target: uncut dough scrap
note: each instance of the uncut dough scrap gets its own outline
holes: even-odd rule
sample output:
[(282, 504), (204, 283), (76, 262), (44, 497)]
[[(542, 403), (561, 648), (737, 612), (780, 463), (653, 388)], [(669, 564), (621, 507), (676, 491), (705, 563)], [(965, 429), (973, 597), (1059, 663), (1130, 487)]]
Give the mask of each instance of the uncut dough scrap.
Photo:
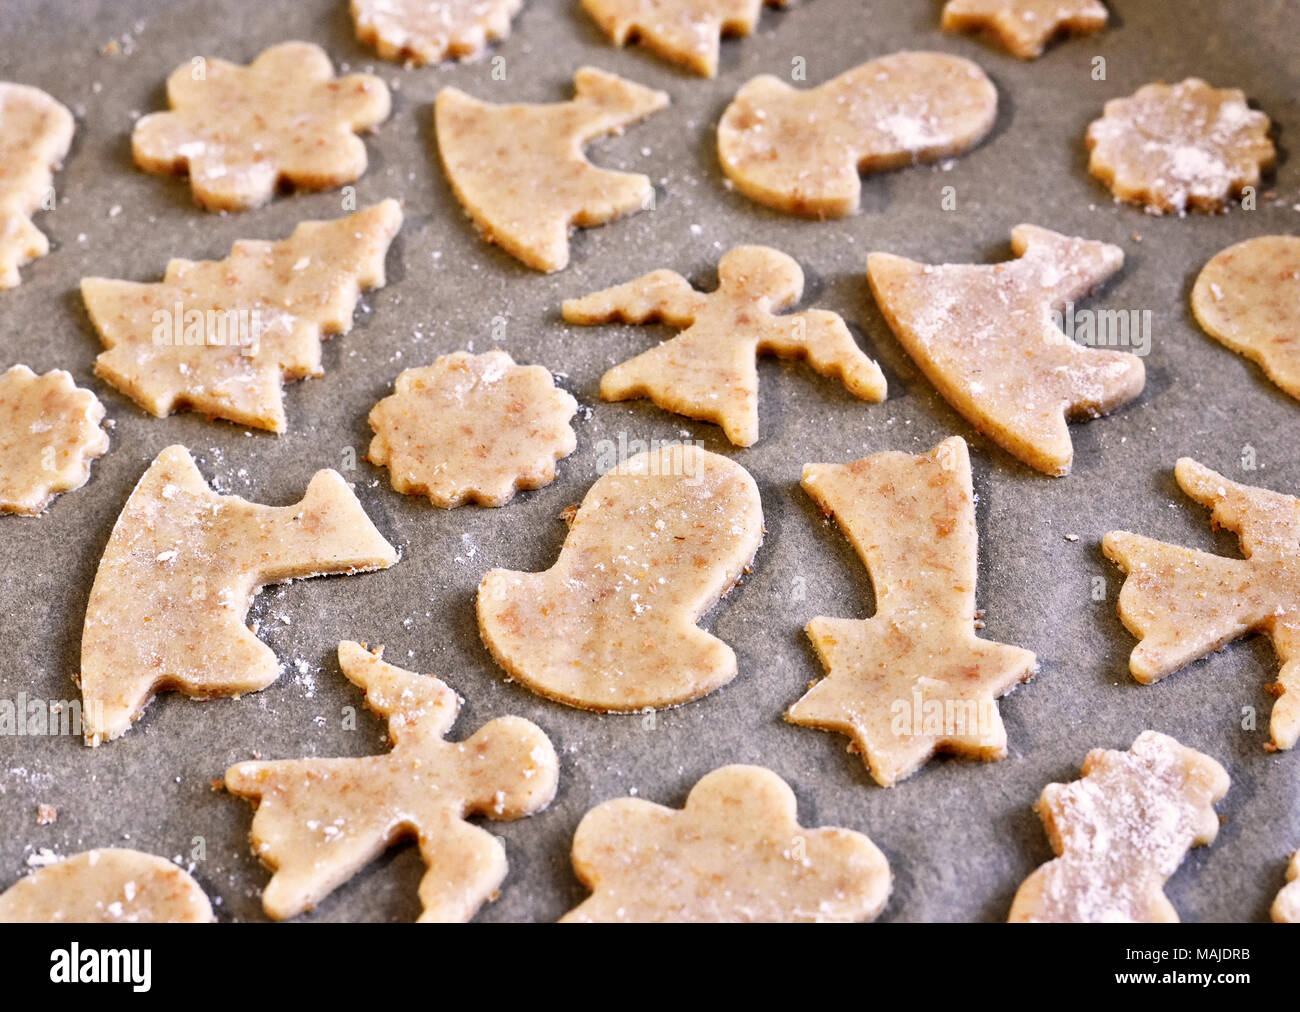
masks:
[(1095, 749), (1086, 756), (1080, 779), (1068, 784), (1049, 784), (1035, 805), (1057, 857), (1034, 872), (1019, 888), (1007, 920), (1014, 922), (1175, 922), (1180, 919), (1162, 889), (1192, 845), (1207, 845), (1216, 838), (1220, 821), (1212, 806), (1224, 797), (1231, 783), (1225, 769), (1211, 757), (1182, 745), (1169, 736), (1148, 730), (1139, 735), (1129, 752)]
[(495, 718), (462, 743), (444, 741), (463, 701), (441, 680), (403, 670), (381, 660), (382, 648), (373, 654), (356, 642), (339, 643), (338, 658), (345, 677), (365, 691), (367, 706), (387, 720), (392, 748), (386, 755), (241, 763), (227, 770), (226, 789), (252, 800), (256, 807), (251, 836), (254, 853), (275, 872), (262, 895), (266, 913), (279, 921), (308, 910), (400, 839), (414, 836), (427, 869), (419, 887), (423, 921), (466, 921), (498, 890), (508, 871), (504, 848), (497, 836), (464, 820), (470, 814), (498, 820), (514, 820), (542, 811), (554, 797), (558, 779), (558, 757), (543, 730), (519, 717)]
[(1290, 749), (1300, 738), (1300, 498), (1237, 483), (1189, 458), (1180, 458), (1173, 474), (1186, 495), (1212, 510), (1211, 525), (1237, 534), (1244, 559), (1227, 558), (1120, 531), (1107, 532), (1102, 543), (1104, 554), (1128, 574), (1118, 600), (1119, 618), (1139, 640), (1130, 657), (1130, 672), (1139, 683), (1150, 684), (1254, 631), (1269, 637), (1281, 664), (1277, 682), (1268, 688), (1277, 697), (1270, 720), (1271, 748)]
[(721, 35), (749, 36), (756, 26), (763, 6), (786, 7), (792, 0), (581, 0), (584, 10), (618, 47), (635, 40), (662, 57), (686, 67), (702, 76), (715, 77), (718, 66)]
[(282, 433), (286, 428), (283, 382), (322, 375), (321, 341), (330, 335), (349, 332), (361, 290), (385, 286), (385, 255), (403, 220), (400, 206), (390, 199), (339, 220), (300, 223), (290, 238), (276, 242), (242, 240), (235, 243), (228, 258), (218, 261), (170, 260), (162, 282), (146, 283), (100, 278), (84, 278), (80, 288), (90, 318), (107, 350), (96, 358), (95, 373), (158, 418), (184, 408), (241, 424)]
[(948, 158), (973, 148), (993, 126), (997, 108), (997, 90), (981, 69), (971, 61), (939, 53), (900, 52), (865, 63), (814, 89), (797, 90), (773, 75), (761, 75), (744, 84), (723, 114), (716, 133), (721, 166), (734, 185), (749, 198), (778, 210), (816, 217), (841, 217), (858, 211), (862, 174)]
[(1243, 92), (1236, 89), (1216, 89), (1193, 77), (1174, 85), (1148, 84), (1131, 96), (1106, 102), (1102, 117), (1089, 125), (1085, 139), (1090, 152), (1089, 171), (1122, 200), (1145, 205), (1152, 212), (1218, 211), (1246, 187), (1259, 185), (1262, 172), (1275, 164), (1276, 150), (1268, 135), (1270, 123), (1268, 116), (1247, 106)]
[(1227, 347), (1257, 362), (1272, 381), (1293, 397), (1300, 399), (1300, 236), (1273, 235), (1256, 237), (1232, 246), (1215, 255), (1200, 272), (1190, 298), (1195, 317), (1207, 333)]
[(167, 79), (168, 110), (139, 118), (131, 137), (134, 162), (145, 171), (162, 174), (189, 174), (194, 199), (207, 210), (236, 211), (263, 205), (282, 184), (305, 190), (322, 190), (357, 180), (367, 168), (366, 148), (355, 132), (373, 128), (389, 116), (391, 101), (387, 86), (376, 76), (359, 74), (336, 78), (328, 55), (318, 45), (289, 41), (263, 51), (250, 66), (242, 66), (218, 59), (197, 58), (178, 67)]
[(41, 513), (56, 495), (79, 488), (89, 479), (91, 462), (109, 450), (109, 436), (100, 426), (106, 411), (92, 391), (76, 387), (70, 373), (56, 369), (39, 377), (24, 365), (15, 365), (0, 376), (0, 513), (15, 513), (35, 516)]
[(1084, 296), (1123, 266), (1120, 248), (1021, 224), (1012, 231), (1012, 250), (1018, 259), (995, 265), (927, 265), (886, 253), (872, 253), (867, 260), (868, 279), (877, 304), (901, 344), (944, 398), (978, 430), (1031, 467), (1053, 476), (1068, 474), (1074, 453), (1066, 421), (1101, 416), (1138, 397), (1146, 381), (1142, 359), (1130, 353), (1082, 346), (1067, 336), (1051, 315)]
[(127, 849), (111, 848), (87, 851), (46, 866), (25, 877), (0, 896), (0, 923), (203, 923), (215, 920), (208, 898), (195, 880), (183, 870), (162, 857)]
[(876, 782), (887, 787), (912, 774), (938, 751), (992, 761), (1006, 757), (1006, 734), (995, 700), (1034, 675), (1036, 657), (1025, 649), (981, 639), (975, 633), (978, 541), (968, 449), (961, 437), (951, 437), (923, 456), (889, 451), (845, 464), (805, 464), (802, 485), (824, 513), (834, 517), (868, 569), (877, 602), (876, 615), (867, 620), (815, 617), (805, 628), (828, 674), (791, 707), (786, 718), (793, 723), (848, 734)]
[(618, 321), (636, 324), (661, 321), (684, 332), (603, 374), (600, 396), (610, 402), (647, 395), (663, 409), (720, 424), (733, 445), (752, 446), (759, 434), (757, 354), (774, 354), (788, 358), (805, 358), (817, 372), (841, 379), (853, 395), (876, 402), (885, 399), (886, 381), (878, 366), (859, 349), (841, 317), (832, 312), (816, 310), (785, 316), (774, 315), (801, 300), (805, 275), (792, 257), (770, 247), (746, 246), (730, 250), (718, 264), (719, 286), (714, 293), (699, 293), (677, 273), (663, 269), (610, 289), (563, 303), (563, 316), (567, 322), (587, 325)]
[(1091, 34), (1105, 28), (1108, 18), (1107, 8), (1097, 0), (948, 0), (943, 10), (942, 27), (945, 31), (989, 30), (1004, 48), (1021, 59), (1034, 59), (1041, 55), (1049, 42), (1059, 34)]
[(555, 386), (551, 373), (542, 366), (518, 366), (505, 351), (494, 350), (480, 355), (460, 352), (438, 358), (433, 365), (404, 371), (396, 380), (395, 393), (375, 404), (368, 419), (375, 433), (367, 457), (375, 465), (388, 467), (394, 490), (409, 495), (427, 495), (435, 506), (449, 509), (469, 501), (496, 508), (509, 502), (517, 490), (537, 489), (555, 480), (555, 462), (574, 452), (577, 437), (569, 422), (579, 407), (573, 396)]
[(442, 89), (435, 102), (435, 128), (442, 165), (456, 196), (488, 242), (493, 242), (534, 270), (552, 272), (568, 266), (570, 228), (599, 226), (649, 205), (654, 189), (646, 175), (598, 169), (587, 160), (582, 148), (599, 135), (617, 132), (669, 104), (668, 95), (589, 67), (578, 70), (574, 77), (575, 99), (561, 103), (501, 105), (483, 102), (453, 87)]
[(448, 59), (472, 57), (482, 52), (490, 42), (505, 38), (510, 34), (511, 20), (523, 6), (523, 0), (351, 0), (350, 6), (358, 39), (363, 43), (374, 47), (382, 58), (407, 62), (418, 66)]
[(572, 858), (577, 876), (594, 894), (562, 918), (566, 922), (740, 922), (869, 921), (882, 911), (891, 889), (891, 874), (886, 858), (867, 836), (842, 828), (805, 829), (798, 824), (795, 794), (780, 776), (760, 766), (730, 765), (710, 772), (693, 787), (682, 810), (672, 809), (633, 797), (607, 801), (586, 813), (575, 834)]
[(1293, 855), (1286, 872), (1287, 885), (1280, 891), (1271, 909), (1272, 920), (1279, 923), (1300, 923), (1300, 850)]
[(70, 146), (74, 131), (74, 118), (65, 107), (44, 92), (32, 87), (0, 81), (0, 290), (17, 286), (21, 282), (18, 267), (49, 252), (49, 240), (31, 221), (31, 215), (45, 206), (52, 196), (52, 171), (60, 165)]
[(201, 699), (244, 694), (264, 688), (277, 679), (280, 667), (274, 653), (243, 623), (253, 597), (263, 585), (322, 575), (383, 569), (398, 561), (394, 548), (377, 532), (343, 478), (332, 470), (317, 471), (300, 503), (274, 508), (211, 492), (185, 446), (174, 445), (163, 450), (138, 482), (115, 525), (99, 565), (89, 599), (82, 638), (81, 681), (85, 735), (91, 745), (125, 734), (157, 690), (176, 690)]
[(539, 694), (573, 706), (603, 712), (672, 706), (703, 696), (736, 677), (736, 657), (730, 646), (695, 626), (698, 619), (742, 578), (761, 542), (763, 521), (759, 493), (751, 476), (739, 464), (690, 444), (673, 444), (624, 460), (594, 483), (574, 517), (555, 566), (541, 574), (495, 569), (485, 575), (478, 590), (477, 607), (480, 635), (496, 660), (511, 676)]

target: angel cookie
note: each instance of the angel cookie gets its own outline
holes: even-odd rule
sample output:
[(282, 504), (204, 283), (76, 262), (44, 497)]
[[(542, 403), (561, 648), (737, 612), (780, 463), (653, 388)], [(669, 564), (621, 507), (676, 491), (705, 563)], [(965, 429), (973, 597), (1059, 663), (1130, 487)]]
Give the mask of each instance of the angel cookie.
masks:
[(96, 745), (124, 734), (158, 690), (176, 690), (198, 699), (240, 695), (264, 688), (278, 678), (279, 666), (275, 655), (244, 622), (254, 596), (263, 585), (329, 574), (348, 574), (386, 568), (397, 561), (396, 552), (374, 527), (339, 473), (323, 469), (313, 477), (300, 503), (274, 508), (210, 490), (185, 446), (166, 447), (137, 484), (111, 533), (92, 586), (83, 630), (80, 681), (83, 698), (83, 723), (88, 744)]
[(201, 56), (177, 68), (166, 81), (169, 110), (140, 117), (131, 136), (134, 162), (145, 171), (162, 174), (188, 174), (194, 199), (208, 210), (239, 211), (269, 202), (278, 187), (320, 191), (357, 180), (367, 168), (366, 148), (355, 133), (375, 127), (389, 116), (391, 100), (387, 86), (374, 75), (358, 74), (336, 79), (329, 56), (318, 45), (291, 41), (266, 49), (247, 67)]
[(59, 166), (69, 150), (74, 131), (73, 115), (61, 104), (37, 88), (0, 81), (0, 290), (17, 286), (20, 282), (18, 267), (49, 252), (49, 239), (32, 223), (31, 216), (38, 210), (54, 210), (52, 171)]
[(79, 488), (89, 479), (91, 462), (108, 451), (110, 438), (101, 426), (105, 412), (102, 404), (92, 391), (76, 387), (70, 373), (56, 369), (39, 377), (24, 365), (15, 365), (0, 375), (0, 512), (39, 516), (58, 494)]
[(431, 366), (404, 371), (396, 380), (395, 393), (376, 404), (368, 418), (375, 433), (367, 456), (372, 463), (388, 468), (394, 489), (407, 495), (426, 495), (435, 506), (449, 509), (471, 501), (495, 508), (509, 503), (517, 490), (541, 488), (555, 480), (555, 463), (575, 450), (577, 437), (569, 423), (579, 406), (571, 395), (555, 386), (551, 373), (542, 366), (518, 366), (505, 351), (495, 350), (477, 356), (463, 351), (438, 358)]
[(891, 889), (891, 873), (885, 857), (866, 835), (840, 828), (806, 829), (797, 823), (796, 799), (788, 784), (773, 772), (758, 766), (732, 765), (713, 770), (693, 787), (683, 809), (671, 809), (634, 797), (607, 801), (588, 812), (579, 825), (573, 842), (573, 864), (578, 877), (594, 894), (562, 918), (567, 922), (745, 922), (866, 921), (882, 911)]
[(1237, 534), (1244, 559), (1226, 558), (1121, 531), (1107, 532), (1102, 543), (1104, 554), (1128, 574), (1117, 602), (1120, 620), (1140, 640), (1129, 659), (1132, 676), (1143, 685), (1152, 683), (1254, 631), (1269, 636), (1282, 666), (1276, 683), (1269, 689), (1277, 698), (1270, 721), (1271, 748), (1290, 749), (1300, 738), (1300, 498), (1239, 484), (1188, 458), (1178, 459), (1173, 474), (1185, 494), (1211, 510), (1211, 525)]
[(1035, 806), (1057, 857), (1034, 872), (1018, 889), (1008, 919), (1012, 922), (1176, 922), (1180, 918), (1162, 889), (1191, 846), (1209, 844), (1216, 838), (1220, 822), (1213, 805), (1223, 798), (1231, 784), (1224, 768), (1211, 757), (1182, 745), (1169, 736), (1148, 730), (1139, 735), (1129, 752), (1094, 749), (1085, 758), (1080, 779), (1069, 784), (1049, 784)]
[(988, 30), (1007, 51), (1022, 59), (1034, 59), (1041, 55), (1049, 42), (1056, 36), (1064, 34), (1091, 34), (1105, 28), (1108, 18), (1107, 8), (1098, 0), (948, 0), (943, 10), (942, 28), (946, 31)]
[(351, 0), (350, 6), (358, 38), (363, 43), (374, 47), (383, 59), (403, 61), (416, 66), (451, 59), (473, 57), (482, 52), (490, 42), (502, 39), (510, 34), (511, 21), (521, 8), (524, 0)]
[(718, 264), (719, 288), (713, 293), (696, 292), (683, 277), (669, 270), (659, 270), (615, 288), (563, 303), (565, 321), (587, 325), (618, 321), (637, 324), (662, 321), (683, 333), (606, 372), (601, 381), (601, 397), (613, 401), (649, 395), (663, 409), (721, 424), (730, 442), (742, 446), (753, 445), (759, 433), (757, 354), (806, 359), (817, 372), (841, 379), (853, 395), (872, 401), (884, 400), (887, 384), (878, 366), (859, 349), (842, 319), (835, 313), (816, 309), (786, 316), (775, 315), (799, 301), (803, 290), (804, 274), (794, 259), (770, 247), (746, 246), (730, 250)]
[(957, 156), (975, 146), (992, 129), (997, 109), (997, 90), (981, 69), (970, 61), (940, 53), (900, 52), (865, 63), (814, 89), (797, 90), (773, 75), (758, 76), (744, 85), (724, 112), (716, 132), (721, 166), (734, 185), (749, 198), (778, 210), (820, 218), (845, 216), (858, 211), (861, 185), (859, 175)]
[(574, 75), (575, 99), (562, 103), (497, 105), (480, 101), (453, 87), (440, 91), (435, 104), (435, 128), (442, 165), (457, 198), (489, 242), (495, 243), (531, 268), (547, 272), (563, 269), (569, 260), (568, 236), (572, 227), (596, 227), (649, 205), (654, 189), (646, 175), (598, 169), (587, 160), (582, 148), (595, 137), (620, 130), (669, 104), (667, 95), (593, 68), (582, 68)]
[(262, 895), (266, 914), (280, 921), (310, 909), (399, 840), (414, 837), (427, 870), (419, 886), (421, 921), (466, 921), (499, 890), (508, 869), (503, 846), (495, 835), (464, 820), (478, 814), (496, 820), (514, 820), (542, 811), (555, 796), (559, 763), (548, 737), (534, 724), (517, 716), (493, 719), (463, 742), (444, 741), (463, 702), (443, 681), (389, 665), (357, 643), (344, 641), (337, 652), (345, 677), (365, 691), (367, 706), (387, 720), (392, 748), (385, 756), (244, 762), (227, 770), (225, 788), (254, 802), (256, 809), (251, 835), (254, 853), (275, 872)]
[(283, 382), (322, 375), (321, 342), (329, 336), (351, 330), (353, 312), (362, 290), (385, 286), (385, 255), (403, 220), (400, 206), (391, 199), (335, 221), (300, 223), (290, 238), (276, 242), (239, 240), (224, 261), (170, 260), (162, 282), (145, 283), (99, 278), (84, 278), (80, 288), (88, 314), (106, 349), (96, 360), (95, 373), (158, 418), (183, 408), (278, 433), (286, 429)]
[(939, 751), (993, 761), (1006, 756), (1006, 735), (995, 701), (1035, 673), (1036, 655), (1021, 648), (985, 640), (976, 635), (977, 536), (969, 456), (965, 441), (953, 436), (922, 456), (888, 451), (846, 464), (806, 464), (801, 484), (825, 514), (833, 516), (869, 570), (878, 606), (869, 620), (816, 617), (805, 628), (828, 674), (787, 711), (789, 722), (847, 734), (876, 782), (887, 787), (909, 776)]
[(742, 578), (761, 542), (763, 523), (758, 490), (751, 476), (738, 464), (692, 445), (673, 444), (632, 456), (593, 484), (574, 516), (556, 564), (541, 574), (495, 569), (485, 575), (478, 590), (477, 609), (481, 637), (495, 659), (511, 676), (539, 694), (575, 707), (603, 712), (673, 706), (703, 696), (733, 679), (738, 669), (731, 647), (695, 626), (700, 617)]
[(880, 310), (904, 348), (948, 402), (976, 428), (1026, 464), (1052, 476), (1068, 474), (1074, 453), (1066, 421), (1101, 416), (1138, 397), (1145, 383), (1142, 359), (1128, 352), (1086, 347), (1068, 338), (1059, 325), (1060, 313), (1121, 268), (1124, 257), (1118, 246), (1061, 235), (1032, 225), (1019, 225), (1012, 231), (1012, 248), (1018, 260), (996, 265), (927, 265), (886, 253), (872, 253), (867, 260), (868, 280)]

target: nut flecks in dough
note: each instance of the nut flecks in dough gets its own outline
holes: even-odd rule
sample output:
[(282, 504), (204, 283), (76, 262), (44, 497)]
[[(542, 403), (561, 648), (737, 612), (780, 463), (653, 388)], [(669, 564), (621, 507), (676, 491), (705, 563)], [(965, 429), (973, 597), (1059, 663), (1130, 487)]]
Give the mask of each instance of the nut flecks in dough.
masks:
[(59, 369), (38, 376), (24, 365), (15, 365), (0, 375), (0, 513), (39, 515), (59, 493), (80, 488), (89, 479), (91, 462), (108, 451), (110, 439), (101, 426), (105, 412), (102, 404), (91, 391), (76, 387), (71, 374)]
[(391, 100), (387, 86), (377, 77), (363, 73), (336, 78), (329, 57), (319, 46), (302, 42), (287, 42), (265, 50), (247, 67), (217, 59), (197, 58), (178, 67), (167, 80), (168, 111), (146, 115), (137, 122), (131, 138), (135, 164), (151, 173), (189, 175), (194, 199), (208, 210), (239, 211), (265, 204), (282, 184), (305, 190), (327, 189), (357, 180), (367, 168), (366, 148), (356, 132), (372, 128), (388, 118)]
[(1019, 888), (1008, 918), (1012, 922), (1176, 922), (1180, 918), (1162, 889), (1191, 846), (1209, 844), (1216, 838), (1220, 822), (1213, 808), (1231, 786), (1227, 772), (1211, 757), (1182, 745), (1169, 736), (1148, 730), (1141, 733), (1128, 752), (1094, 749), (1086, 757), (1079, 781), (1048, 785), (1035, 805), (1057, 857), (1037, 869)]
[(1262, 172), (1275, 164), (1276, 150), (1268, 136), (1269, 116), (1249, 108), (1241, 90), (1215, 89), (1202, 80), (1190, 78), (1174, 85), (1148, 84), (1131, 96), (1106, 102), (1102, 117), (1090, 124), (1086, 136), (1090, 172), (1107, 185), (1118, 199), (1144, 205), (1151, 212), (1219, 211), (1247, 186), (1258, 186)]
[(273, 508), (211, 491), (186, 448), (176, 444), (163, 450), (137, 484), (115, 525), (99, 565), (89, 599), (82, 638), (81, 681), (85, 735), (91, 745), (123, 735), (158, 690), (176, 690), (198, 699), (238, 695), (267, 687), (280, 673), (275, 654), (243, 622), (254, 595), (266, 584), (330, 574), (353, 573), (386, 568), (397, 561), (397, 553), (372, 524), (343, 478), (332, 470), (317, 471), (300, 503)]
[(943, 10), (942, 27), (945, 31), (989, 30), (1005, 50), (1022, 59), (1034, 59), (1041, 55), (1049, 42), (1055, 37), (1063, 33), (1090, 34), (1105, 28), (1108, 18), (1107, 8), (1098, 0), (948, 0)]
[(602, 134), (615, 132), (670, 104), (667, 95), (593, 68), (582, 68), (574, 75), (575, 99), (562, 103), (501, 105), (483, 102), (453, 87), (440, 91), (435, 104), (436, 136), (443, 168), (458, 199), (488, 241), (496, 244), (531, 268), (548, 272), (564, 269), (569, 260), (569, 234), (571, 227), (594, 227), (646, 207), (654, 193), (647, 176), (596, 168), (584, 157), (583, 146)]
[(1123, 253), (1117, 246), (1064, 236), (1036, 226), (1020, 225), (1012, 231), (1012, 249), (1018, 259), (995, 265), (927, 265), (886, 253), (872, 253), (867, 260), (868, 279), (881, 312), (905, 349), (947, 401), (976, 428), (1025, 463), (1051, 476), (1068, 474), (1074, 453), (1066, 421), (1101, 416), (1138, 397), (1145, 383), (1142, 359), (1130, 353), (1083, 346), (1066, 336), (1053, 314), (1085, 295), (1123, 266)]
[(732, 765), (713, 770), (693, 787), (682, 810), (673, 809), (632, 797), (607, 801), (587, 813), (576, 831), (572, 855), (576, 874), (594, 894), (562, 919), (567, 922), (739, 922), (862, 921), (873, 919), (884, 908), (892, 884), (888, 860), (866, 835), (840, 828), (805, 829), (798, 824), (795, 794), (777, 774), (758, 766)]
[(744, 85), (723, 114), (716, 133), (721, 167), (739, 190), (752, 199), (780, 211), (819, 217), (841, 217), (858, 211), (861, 186), (860, 173), (887, 170), (961, 154), (976, 145), (994, 125), (998, 92), (983, 71), (971, 61), (939, 53), (901, 52), (865, 63), (814, 89), (797, 90), (773, 75), (760, 75)]
[(1199, 324), (1214, 338), (1227, 347), (1259, 363), (1269, 378), (1290, 395), (1300, 400), (1300, 236), (1269, 235), (1257, 237), (1232, 246), (1215, 255), (1200, 272), (1192, 292), (1191, 305)]
[(763, 6), (785, 7), (791, 0), (582, 0), (582, 7), (616, 45), (622, 46), (631, 41), (638, 41), (659, 55), (705, 77), (714, 77), (717, 73), (721, 35), (750, 35), (756, 26)]
[(751, 476), (739, 464), (690, 444), (668, 444), (617, 463), (592, 486), (575, 515), (556, 564), (541, 574), (495, 569), (483, 576), (476, 601), (480, 632), (493, 657), (513, 677), (537, 693), (569, 705), (602, 712), (673, 706), (703, 696), (731, 680), (737, 673), (736, 657), (728, 645), (697, 627), (698, 619), (741, 579), (761, 543), (763, 524), (759, 493)]
[(866, 620), (815, 617), (805, 628), (827, 672), (787, 713), (788, 721), (849, 735), (876, 782), (887, 787), (909, 776), (939, 751), (991, 761), (1006, 757), (1006, 735), (995, 700), (1031, 677), (1037, 664), (1033, 652), (976, 637), (977, 536), (969, 456), (964, 440), (953, 436), (922, 456), (889, 451), (845, 464), (807, 464), (801, 484), (826, 515), (833, 515), (869, 571), (876, 596), (876, 616)]
[(49, 250), (48, 238), (32, 223), (31, 215), (42, 208), (52, 209), (52, 170), (60, 165), (70, 146), (74, 131), (74, 118), (65, 107), (40, 89), (0, 81), (0, 290), (17, 286), (20, 282), (19, 267), (33, 259), (45, 256)]
[(1178, 459), (1173, 474), (1186, 495), (1212, 510), (1211, 524), (1237, 534), (1244, 559), (1227, 558), (1121, 531), (1107, 532), (1102, 543), (1104, 554), (1128, 574), (1118, 600), (1119, 618), (1139, 640), (1130, 657), (1130, 672), (1139, 683), (1150, 684), (1254, 631), (1268, 636), (1282, 665), (1277, 681), (1269, 690), (1277, 696), (1270, 721), (1271, 747), (1289, 750), (1300, 738), (1300, 498), (1234, 482), (1189, 458)]
[(382, 58), (422, 65), (451, 59), (472, 57), (482, 52), (490, 42), (502, 39), (510, 34), (511, 20), (523, 6), (523, 0), (351, 0), (351, 10), (358, 38), (362, 43), (375, 47)]
[(1286, 876), (1287, 885), (1280, 891), (1271, 908), (1272, 921), (1279, 923), (1300, 923), (1300, 851), (1297, 851), (1292, 857), (1287, 869)]
[(438, 358), (433, 365), (404, 371), (396, 380), (395, 393), (376, 404), (368, 417), (375, 434), (367, 454), (371, 463), (388, 467), (393, 488), (404, 494), (427, 495), (434, 505), (448, 509), (470, 501), (495, 508), (507, 504), (519, 489), (537, 489), (554, 481), (555, 463), (576, 449), (576, 435), (569, 423), (579, 406), (573, 396), (555, 386), (551, 373), (542, 366), (518, 366), (505, 351), (494, 350), (477, 356), (463, 351)]
[(390, 199), (339, 220), (300, 223), (290, 238), (278, 242), (238, 241), (227, 258), (219, 261), (170, 260), (162, 282), (145, 283), (99, 278), (84, 278), (80, 287), (89, 316), (107, 350), (96, 358), (95, 373), (159, 418), (183, 408), (278, 433), (284, 431), (283, 382), (323, 375), (320, 344), (327, 336), (351, 330), (353, 311), (362, 290), (385, 285), (385, 256), (403, 220), (400, 206)]
[(665, 410), (721, 424), (732, 444), (752, 446), (759, 434), (757, 354), (804, 358), (821, 374), (840, 378), (852, 393), (867, 400), (884, 400), (886, 381), (878, 366), (860, 350), (838, 314), (817, 309), (786, 316), (773, 315), (800, 301), (805, 276), (797, 263), (787, 255), (770, 247), (744, 246), (729, 251), (719, 263), (719, 288), (708, 294), (696, 292), (686, 280), (672, 271), (660, 270), (614, 288), (577, 299), (566, 300), (562, 308), (565, 321), (578, 324), (663, 322), (684, 332), (603, 374), (600, 396), (611, 401), (647, 396)]
[(107, 848), (84, 852), (38, 869), (0, 895), (0, 923), (201, 923), (214, 921), (210, 902), (196, 881), (182, 869), (162, 857), (127, 849)]
[(253, 800), (257, 808), (251, 834), (254, 852), (274, 873), (262, 896), (267, 915), (282, 920), (307, 911), (399, 840), (414, 836), (427, 869), (419, 888), (423, 921), (466, 921), (496, 892), (508, 871), (503, 845), (492, 833), (464, 821), (468, 815), (482, 815), (495, 820), (515, 820), (544, 810), (556, 794), (559, 760), (546, 734), (532, 722), (513, 716), (494, 719), (463, 742), (444, 741), (463, 701), (443, 681), (391, 666), (359, 644), (346, 641), (339, 644), (338, 659), (346, 678), (365, 690), (367, 706), (388, 721), (392, 750), (381, 756), (248, 762), (229, 768), (224, 782), (229, 791)]

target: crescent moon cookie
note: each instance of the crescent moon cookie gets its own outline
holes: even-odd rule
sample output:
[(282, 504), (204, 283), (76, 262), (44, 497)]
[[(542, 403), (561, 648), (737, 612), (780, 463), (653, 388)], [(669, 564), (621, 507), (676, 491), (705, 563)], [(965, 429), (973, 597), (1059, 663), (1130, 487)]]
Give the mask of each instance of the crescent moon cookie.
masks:
[(847, 216), (859, 210), (860, 175), (953, 157), (974, 147), (992, 128), (997, 110), (997, 89), (976, 63), (937, 52), (900, 52), (864, 63), (813, 89), (797, 90), (773, 75), (760, 75), (744, 85), (722, 115), (717, 131), (718, 153), (725, 175), (749, 198), (779, 211), (822, 218)]
[(74, 132), (74, 117), (63, 105), (41, 90), (20, 84), (0, 82), (0, 290), (17, 286), (21, 282), (18, 267), (49, 253), (49, 239), (32, 223), (31, 216), (39, 210), (52, 210), (54, 206), (52, 171), (60, 166), (70, 147)]
[(942, 29), (949, 32), (988, 31), (1005, 50), (1022, 59), (1034, 59), (1041, 55), (1052, 38), (1065, 34), (1092, 34), (1105, 28), (1108, 18), (1107, 8), (1098, 0), (948, 0), (943, 10)]
[(808, 829), (798, 825), (795, 793), (777, 774), (758, 766), (732, 765), (713, 770), (693, 787), (682, 810), (667, 808), (638, 798), (621, 798), (605, 802), (588, 812), (579, 825), (573, 842), (573, 863), (577, 876), (594, 894), (562, 918), (566, 922), (782, 922), (867, 921), (875, 918), (885, 906), (892, 884), (888, 861), (870, 838), (840, 827)]
[(523, 0), (351, 0), (350, 7), (359, 41), (376, 49), (380, 57), (417, 66), (453, 59), (471, 58), (485, 50), (490, 42), (503, 39), (510, 34), (512, 19), (523, 7)]
[(616, 463), (592, 486), (575, 514), (557, 562), (546, 572), (534, 573), (495, 569), (485, 574), (476, 597), (479, 627), (485, 645), (509, 675), (541, 695), (575, 707), (603, 712), (674, 706), (705, 695), (735, 678), (738, 663), (731, 647), (695, 625), (702, 615), (736, 584), (750, 565), (763, 536), (762, 510), (756, 483), (741, 465), (691, 444), (669, 444)]

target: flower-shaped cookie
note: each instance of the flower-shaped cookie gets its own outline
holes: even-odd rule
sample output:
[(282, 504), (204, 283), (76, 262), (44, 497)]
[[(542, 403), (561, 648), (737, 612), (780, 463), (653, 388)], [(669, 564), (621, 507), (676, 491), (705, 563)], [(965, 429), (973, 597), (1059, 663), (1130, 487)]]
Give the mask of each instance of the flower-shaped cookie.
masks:
[(469, 58), (483, 51), (489, 43), (506, 37), (510, 34), (511, 20), (521, 9), (523, 0), (351, 0), (351, 9), (358, 39), (365, 44), (374, 46), (383, 59), (405, 61), (414, 65), (434, 63), (450, 58)]
[(18, 267), (49, 252), (49, 241), (32, 222), (30, 215), (44, 206), (49, 210), (53, 205), (46, 203), (52, 194), (52, 169), (59, 165), (69, 149), (74, 131), (73, 117), (66, 108), (39, 89), (0, 81), (0, 290), (20, 284)]
[(537, 489), (555, 480), (555, 462), (573, 452), (577, 438), (569, 423), (579, 406), (570, 394), (555, 387), (552, 375), (543, 366), (518, 366), (505, 351), (494, 350), (477, 356), (463, 351), (441, 357), (431, 366), (407, 370), (398, 377), (394, 394), (377, 403), (368, 417), (375, 434), (367, 456), (372, 463), (388, 467), (393, 488), (403, 494), (426, 495), (434, 505), (448, 509), (469, 502), (495, 507), (506, 505), (518, 490)]

